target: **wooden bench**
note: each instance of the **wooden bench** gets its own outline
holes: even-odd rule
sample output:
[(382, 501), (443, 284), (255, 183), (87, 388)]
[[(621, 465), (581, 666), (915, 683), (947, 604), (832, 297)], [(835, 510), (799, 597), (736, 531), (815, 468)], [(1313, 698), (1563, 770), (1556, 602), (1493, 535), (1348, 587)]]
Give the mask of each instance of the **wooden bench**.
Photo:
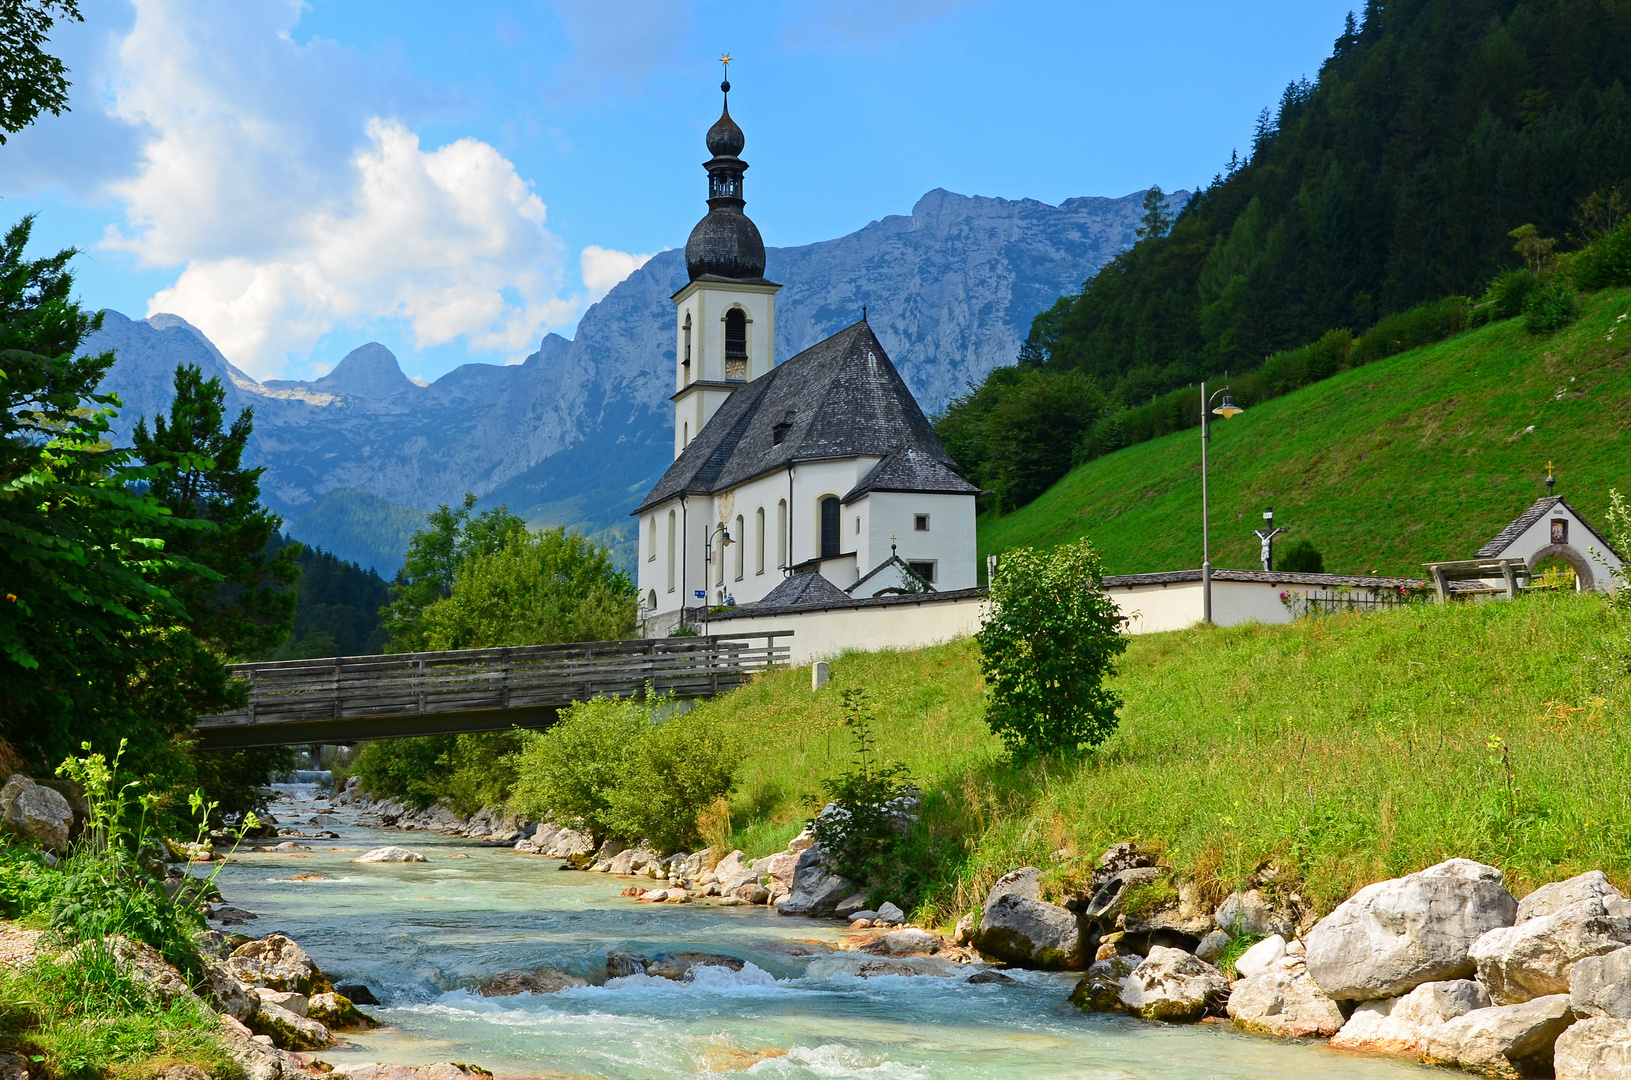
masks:
[[(1451, 594), (1450, 582), (1459, 581), (1486, 581), (1497, 577), (1504, 582), (1504, 590), (1508, 599), (1514, 599), (1530, 576), (1530, 571), (1525, 560), (1514, 558), (1488, 558), (1423, 564), (1434, 585), (1440, 603), (1448, 602)], [(1498, 586), (1485, 591), (1502, 591)]]

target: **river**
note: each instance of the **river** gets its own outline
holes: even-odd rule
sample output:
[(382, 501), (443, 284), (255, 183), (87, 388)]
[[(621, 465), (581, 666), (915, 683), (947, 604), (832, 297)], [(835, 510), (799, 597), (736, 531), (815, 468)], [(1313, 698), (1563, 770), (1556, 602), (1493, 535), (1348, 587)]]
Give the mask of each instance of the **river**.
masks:
[[(228, 901), (260, 915), (241, 930), (256, 936), (283, 931), (302, 944), (335, 982), (365, 982), (384, 1005), (367, 1009), (386, 1024), (380, 1030), (346, 1035), (353, 1047), (322, 1052), (327, 1061), (376, 1060), (408, 1065), (450, 1060), (479, 1064), (504, 1077), (657, 1078), (728, 1074), (794, 1078), (1195, 1078), (1379, 1080), (1445, 1074), (1392, 1061), (1339, 1054), (1317, 1043), (1282, 1043), (1239, 1035), (1225, 1026), (1164, 1027), (1121, 1016), (1086, 1016), (1066, 1001), (1074, 976), (1016, 972), (1017, 985), (969, 985), (960, 977), (856, 977), (852, 958), (799, 957), (799, 942), (836, 942), (839, 924), (777, 916), (763, 908), (637, 904), (618, 895), (630, 880), (557, 869), (559, 862), (433, 834), (357, 827), (344, 812), (322, 818), (339, 840), (297, 840), (309, 849), (291, 854), (243, 850), (221, 872), (219, 883)], [(749, 961), (741, 972), (705, 967), (694, 982), (676, 983), (639, 975), (553, 994), (483, 998), (472, 987), (492, 973), (545, 967), (582, 975), (603, 970), (607, 951), (659, 952), (685, 949), (726, 953)], [(353, 865), (355, 855), (386, 843), (407, 846), (426, 856), (426, 863)], [(313, 833), (309, 785), (296, 785), (297, 804), (274, 804), (279, 821)]]

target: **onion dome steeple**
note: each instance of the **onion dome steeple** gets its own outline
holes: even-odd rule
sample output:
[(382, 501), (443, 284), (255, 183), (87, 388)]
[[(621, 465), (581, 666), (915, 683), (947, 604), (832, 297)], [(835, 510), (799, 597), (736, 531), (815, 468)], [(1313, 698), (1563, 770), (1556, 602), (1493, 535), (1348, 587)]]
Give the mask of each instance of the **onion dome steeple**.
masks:
[(762, 280), (765, 268), (764, 244), (756, 225), (744, 214), (743, 175), (748, 166), (739, 156), (745, 144), (744, 133), (728, 113), (728, 94), (730, 85), (728, 78), (720, 84), (726, 100), (721, 116), (706, 134), (706, 145), (712, 156), (704, 165), (709, 177), (708, 213), (694, 228), (685, 246), (689, 279)]

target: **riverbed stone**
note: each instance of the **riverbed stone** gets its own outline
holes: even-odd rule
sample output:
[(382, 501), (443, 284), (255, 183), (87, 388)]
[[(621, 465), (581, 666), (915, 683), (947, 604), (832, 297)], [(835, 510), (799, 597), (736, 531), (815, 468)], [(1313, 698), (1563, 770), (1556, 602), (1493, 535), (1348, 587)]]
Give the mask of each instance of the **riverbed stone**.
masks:
[(1194, 951), (1196, 956), (1209, 963), (1215, 963), (1229, 946), (1233, 939), (1229, 934), (1221, 930), (1214, 930), (1200, 941)]
[(351, 860), (354, 863), (418, 863), (427, 861), (423, 855), (404, 847), (391, 845), (372, 850)]
[(745, 965), (744, 961), (732, 956), (702, 952), (675, 952), (671, 953), (659, 953), (652, 957), (644, 970), (647, 975), (676, 981), (685, 980), (693, 968), (708, 966), (720, 967), (739, 972)]
[(332, 991), (332, 985), (308, 954), (300, 946), (284, 935), (274, 934), (262, 939), (248, 941), (235, 949), (227, 961), (227, 967), (236, 978), (249, 985), (277, 990), (297, 992), (309, 996)]
[(1471, 1011), (1488, 1008), (1491, 1002), (1485, 989), (1473, 979), (1427, 982), (1400, 996), (1360, 1003), (1330, 1042), (1333, 1048), (1360, 1052), (1418, 1056), (1423, 1052), (1428, 1031)]
[(260, 1008), (249, 1025), (255, 1033), (269, 1036), (279, 1049), (300, 1051), (320, 1049), (332, 1045), (335, 1041), (329, 1030), (319, 1022), (296, 1014), (278, 1005), (263, 1000)]
[[(840, 901), (835, 907), (834, 913), (835, 917), (848, 921), (852, 921), (858, 913), (869, 911), (867, 894), (863, 892), (856, 892)], [(869, 917), (875, 917), (877, 912), (871, 912)]]
[(608, 978), (619, 978), (644, 973), (649, 961), (642, 955), (627, 952), (615, 951), (608, 954), (606, 960), (606, 970)]
[(1625, 897), (1613, 886), (1602, 872), (1593, 870), (1565, 880), (1542, 885), (1519, 901), (1515, 925), (1521, 925), (1533, 919), (1553, 914), (1582, 900), (1591, 899), (1610, 900), (1624, 901)]
[(1073, 990), (1069, 1000), (1083, 1010), (1091, 1012), (1106, 1012), (1123, 1011), (1121, 993), (1125, 980), (1144, 960), (1143, 956), (1133, 954), (1117, 955), (1094, 961)]
[(907, 920), (904, 911), (892, 902), (886, 901), (879, 905), (875, 921), (887, 924), (902, 924)]
[(818, 848), (812, 847), (799, 855), (799, 865), (790, 894), (778, 909), (778, 914), (817, 917), (831, 917), (840, 901), (857, 891), (855, 883), (843, 876), (829, 871), (821, 861)]
[(1473, 1010), (1426, 1031), (1422, 1055), (1424, 1063), (1453, 1066), (1497, 1076), (1543, 1076), (1552, 1073), (1555, 1041), (1575, 1021), (1566, 993), (1539, 997), (1517, 1004)]
[(736, 898), (750, 904), (761, 905), (766, 903), (770, 897), (770, 890), (764, 886), (755, 882), (748, 882), (738, 887), (733, 894)]
[(1554, 1067), (1556, 1080), (1631, 1080), (1631, 1023), (1619, 1018), (1590, 1016), (1572, 1025), (1558, 1037), (1554, 1045)]
[(954, 944), (961, 946), (969, 945), (972, 941), (976, 925), (976, 916), (972, 913), (966, 913), (960, 917), (955, 925), (953, 937)]
[(1570, 991), (1570, 970), (1582, 958), (1610, 953), (1631, 944), (1631, 915), (1611, 915), (1606, 909), (1602, 895), (1588, 897), (1544, 915), (1535, 916), (1518, 925), (1494, 929), (1481, 936), (1471, 947), (1470, 955), (1477, 965), (1478, 976), (1496, 1005), (1509, 1005)]
[(568, 973), (552, 969), (506, 971), (496, 974), (484, 980), (478, 988), (478, 993), (485, 997), (511, 996), (523, 993), (536, 994), (556, 993), (562, 990), (589, 985), (585, 979)]
[(1345, 1025), (1341, 1008), (1322, 992), (1307, 973), (1306, 964), (1298, 957), (1283, 957), (1258, 973), (1235, 982), (1230, 990), (1226, 1013), (1238, 1029), (1255, 1034), (1292, 1038), (1333, 1036)]
[(1368, 1000), (1400, 996), (1421, 983), (1466, 978), (1477, 970), (1469, 952), (1473, 943), (1490, 930), (1513, 925), (1518, 903), (1504, 887), (1500, 870), (1465, 859), (1452, 859), (1416, 873), (1366, 886), (1328, 915), (1304, 936), (1309, 973), (1326, 994), (1336, 1000)]
[(416, 1066), (409, 1066), (366, 1062), (336, 1064), (327, 1075), (328, 1080), (491, 1080), (493, 1074), (477, 1066), (461, 1063), (446, 1062)]
[(1234, 969), (1241, 978), (1250, 978), (1267, 970), (1286, 955), (1286, 940), (1278, 934), (1274, 934), (1252, 945), (1234, 961)]
[(263, 987), (257, 987), (252, 991), (261, 1002), (276, 1005), (298, 1016), (307, 1016), (309, 1000), (306, 995), (295, 992), (274, 990)]
[(1569, 988), (1572, 1010), (1581, 1018), (1592, 1016), (1626, 1020), (1631, 1019), (1631, 946), (1579, 960), (1570, 971)]
[(70, 804), (62, 794), (21, 774), (12, 774), (0, 788), (0, 827), (31, 845), (60, 856), (66, 854), (74, 819)]
[(1107, 924), (1116, 921), (1132, 889), (1136, 886), (1151, 884), (1166, 875), (1167, 871), (1155, 866), (1133, 866), (1116, 872), (1104, 878), (1082, 907), (1084, 917)]
[(975, 949), (989, 958), (1023, 967), (1047, 970), (1080, 970), (1086, 967), (1085, 943), (1074, 912), (1016, 892), (1003, 892), (987, 901), (974, 942)]
[(862, 947), (861, 951), (873, 954), (895, 956), (932, 955), (944, 945), (944, 941), (938, 934), (915, 928), (904, 928), (887, 933)]
[(360, 1011), (351, 999), (337, 991), (315, 995), (309, 1000), (306, 1016), (321, 1023), (332, 1031), (379, 1027), (379, 1022), (367, 1014)]
[(259, 1009), (259, 999), (254, 989), (236, 977), (224, 961), (208, 955), (203, 963), (204, 987), (216, 1011), (243, 1021)]
[(1146, 1019), (1170, 1022), (1193, 1022), (1222, 1005), (1229, 993), (1229, 981), (1218, 969), (1187, 952), (1162, 946), (1153, 946), (1145, 959), (1123, 982), (1120, 997), (1123, 1006)]
[(965, 981), (971, 985), (1017, 985), (1017, 980), (999, 971), (993, 970), (984, 970), (971, 976)]
[(1218, 927), (1232, 936), (1268, 937), (1274, 934), (1288, 939), (1295, 933), (1295, 922), (1289, 914), (1278, 910), (1262, 890), (1254, 889), (1233, 892), (1214, 911), (1214, 921)]

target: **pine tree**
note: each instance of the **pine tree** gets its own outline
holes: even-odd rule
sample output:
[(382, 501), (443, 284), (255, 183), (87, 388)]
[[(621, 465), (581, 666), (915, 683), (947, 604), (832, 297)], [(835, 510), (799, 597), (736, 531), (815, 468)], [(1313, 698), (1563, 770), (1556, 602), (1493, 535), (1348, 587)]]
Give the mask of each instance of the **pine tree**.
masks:
[(1165, 194), (1159, 185), (1152, 185), (1145, 194), (1142, 206), (1144, 212), (1140, 224), (1136, 230), (1136, 235), (1139, 240), (1165, 236), (1171, 229), (1173, 222), (1173, 216), (1167, 205)]
[[(164, 574), (163, 584), (184, 604), (190, 626), (200, 639), (230, 658), (258, 655), (284, 641), (292, 625), (295, 594), (290, 588), (298, 576), (298, 547), (274, 545), (282, 519), (260, 503), (259, 481), (264, 469), (243, 467), (243, 455), (253, 427), (253, 409), (245, 408), (228, 428), (224, 426), (225, 389), (218, 376), (206, 380), (197, 365), (179, 365), (174, 376), (175, 396), (168, 416), (156, 414), (150, 431), (145, 418), (138, 422), (133, 439), (137, 456), (155, 471), (148, 492), (170, 511), (173, 523), (166, 531), (166, 549), (211, 569), (220, 581), (194, 571)], [(207, 522), (214, 528), (197, 528), (199, 522)]]

